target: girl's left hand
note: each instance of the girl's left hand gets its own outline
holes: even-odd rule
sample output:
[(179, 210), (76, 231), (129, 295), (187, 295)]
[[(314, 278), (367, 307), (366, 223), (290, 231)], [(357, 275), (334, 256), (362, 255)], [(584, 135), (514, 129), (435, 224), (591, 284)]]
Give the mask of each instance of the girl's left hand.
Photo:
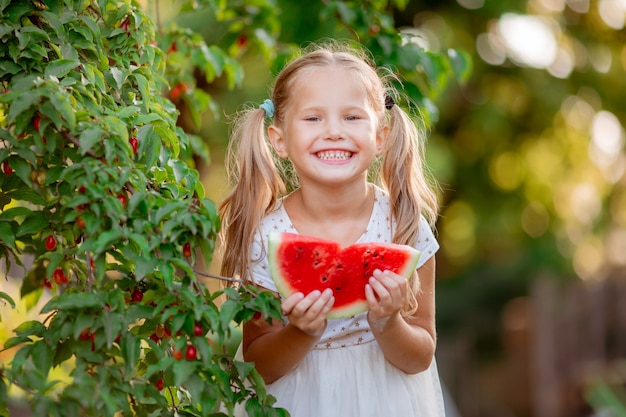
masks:
[(372, 327), (379, 331), (383, 329), (388, 320), (393, 316), (399, 313), (405, 301), (408, 289), (408, 282), (406, 278), (390, 271), (384, 271), (376, 270), (366, 286), (365, 291), (366, 298), (370, 309), (368, 315), (368, 319)]

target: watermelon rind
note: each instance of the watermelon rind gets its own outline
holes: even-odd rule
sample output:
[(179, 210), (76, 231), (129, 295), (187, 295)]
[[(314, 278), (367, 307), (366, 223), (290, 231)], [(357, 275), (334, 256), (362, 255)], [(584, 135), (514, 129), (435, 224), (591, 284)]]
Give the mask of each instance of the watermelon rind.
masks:
[[(287, 279), (281, 274), (280, 263), (278, 257), (279, 250), (283, 244), (287, 243), (304, 242), (320, 242), (327, 245), (336, 246), (339, 251), (341, 249), (338, 243), (310, 236), (292, 233), (280, 232), (270, 232), (268, 235), (268, 259), (270, 274), (280, 295), (285, 299), (299, 290), (293, 287)], [(416, 268), (421, 254), (417, 249), (407, 245), (391, 244), (387, 243), (371, 242), (363, 245), (370, 245), (374, 248), (391, 248), (396, 252), (403, 252), (407, 258), (401, 269), (396, 273), (408, 279)], [(369, 307), (366, 299), (363, 298), (342, 306), (337, 305), (332, 308), (327, 317), (331, 319), (350, 317), (367, 311)]]

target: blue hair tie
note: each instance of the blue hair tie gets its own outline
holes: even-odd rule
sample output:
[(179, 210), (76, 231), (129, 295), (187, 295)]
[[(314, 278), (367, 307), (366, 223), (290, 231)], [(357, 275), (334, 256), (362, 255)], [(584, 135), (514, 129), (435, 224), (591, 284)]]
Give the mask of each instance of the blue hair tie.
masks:
[(274, 115), (274, 105), (271, 99), (266, 99), (259, 107), (265, 111), (267, 117), (272, 118)]

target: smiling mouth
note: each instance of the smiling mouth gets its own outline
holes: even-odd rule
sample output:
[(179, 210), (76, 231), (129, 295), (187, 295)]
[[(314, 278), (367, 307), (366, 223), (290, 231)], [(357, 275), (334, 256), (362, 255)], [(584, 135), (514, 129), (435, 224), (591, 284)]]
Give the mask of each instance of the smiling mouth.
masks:
[(344, 151), (324, 151), (316, 153), (317, 157), (323, 160), (330, 161), (337, 161), (346, 160), (352, 157), (352, 152)]

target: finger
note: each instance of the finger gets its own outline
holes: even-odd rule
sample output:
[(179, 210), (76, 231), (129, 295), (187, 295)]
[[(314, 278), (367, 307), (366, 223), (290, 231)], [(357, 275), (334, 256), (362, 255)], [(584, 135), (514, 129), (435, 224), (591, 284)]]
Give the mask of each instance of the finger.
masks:
[(295, 306), (296, 305), (304, 298), (304, 294), (300, 292), (293, 294), (286, 299), (282, 302), (281, 307), (283, 314), (286, 315), (290, 314)]
[(293, 308), (293, 313), (303, 316), (305, 315), (312, 319), (320, 315), (324, 307), (329, 301), (332, 296), (332, 290), (327, 289), (322, 292), (316, 290), (307, 295), (307, 296)]

